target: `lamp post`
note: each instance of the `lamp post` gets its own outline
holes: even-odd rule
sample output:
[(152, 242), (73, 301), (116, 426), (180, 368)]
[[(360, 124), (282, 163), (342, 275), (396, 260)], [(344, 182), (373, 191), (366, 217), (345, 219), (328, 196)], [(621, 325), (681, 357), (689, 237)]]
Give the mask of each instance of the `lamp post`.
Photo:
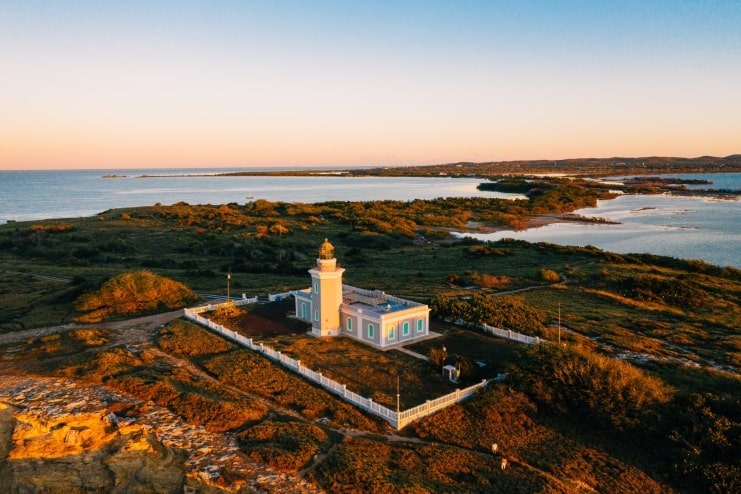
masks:
[(227, 304), (230, 300), (230, 278), (231, 276), (230, 271), (230, 267), (227, 273)]
[(558, 344), (560, 347), (561, 341), (561, 305), (559, 301), (558, 308)]
[(397, 395), (396, 393), (397, 401), (397, 414), (400, 410), (400, 397), (399, 378), (400, 380), (398, 373), (397, 375)]

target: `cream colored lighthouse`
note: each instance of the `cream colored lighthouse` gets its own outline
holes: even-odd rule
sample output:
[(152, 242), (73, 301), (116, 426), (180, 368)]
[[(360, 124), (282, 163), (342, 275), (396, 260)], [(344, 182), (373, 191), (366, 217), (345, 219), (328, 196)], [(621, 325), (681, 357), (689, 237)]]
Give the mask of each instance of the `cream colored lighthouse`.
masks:
[(319, 254), (315, 267), (309, 270), (312, 281), (311, 294), (313, 314), (311, 314), (312, 326), (312, 333), (317, 336), (334, 336), (340, 333), (340, 309), (343, 299), (343, 292), (342, 275), (345, 270), (337, 266), (337, 261), (334, 255), (334, 248), (326, 238), (319, 250)]
[(294, 291), (296, 317), (311, 324), (311, 334), (315, 336), (343, 336), (353, 338), (378, 348), (407, 343), (428, 337), (429, 333), (429, 309), (427, 305), (393, 296), (379, 290), (368, 290), (342, 284), (342, 276), (345, 270), (337, 266), (333, 247), (326, 238), (320, 249), (316, 265), (310, 270), (312, 285), (308, 288)]

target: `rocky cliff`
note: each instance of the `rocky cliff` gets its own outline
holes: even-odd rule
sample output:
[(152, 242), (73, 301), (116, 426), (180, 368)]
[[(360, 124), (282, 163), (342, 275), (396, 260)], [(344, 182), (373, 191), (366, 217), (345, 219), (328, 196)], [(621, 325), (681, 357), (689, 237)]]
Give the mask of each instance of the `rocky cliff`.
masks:
[(276, 472), (251, 460), (240, 451), (233, 435), (209, 433), (204, 427), (190, 425), (166, 409), (119, 394), (101, 386), (54, 378), (0, 375), (0, 491), (23, 494), (132, 493), (251, 493), (260, 492), (283, 493), (314, 493), (322, 490), (293, 475)]
[(115, 415), (101, 411), (96, 413), (64, 414), (48, 417), (36, 412), (15, 410), (8, 406), (0, 404), (0, 457), (6, 457), (0, 470), (0, 492), (30, 492), (61, 493), (106, 492), (115, 493), (146, 492), (159, 493), (182, 492), (186, 474), (183, 455), (163, 446), (149, 430), (138, 425), (119, 425)]

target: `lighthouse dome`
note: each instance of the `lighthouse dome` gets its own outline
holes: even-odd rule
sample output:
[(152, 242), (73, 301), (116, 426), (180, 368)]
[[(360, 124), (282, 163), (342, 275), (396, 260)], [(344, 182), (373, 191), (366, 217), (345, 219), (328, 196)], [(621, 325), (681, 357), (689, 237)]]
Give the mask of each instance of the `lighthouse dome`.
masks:
[(326, 260), (334, 259), (334, 248), (332, 244), (325, 238), (323, 243), (319, 250), (319, 259)]

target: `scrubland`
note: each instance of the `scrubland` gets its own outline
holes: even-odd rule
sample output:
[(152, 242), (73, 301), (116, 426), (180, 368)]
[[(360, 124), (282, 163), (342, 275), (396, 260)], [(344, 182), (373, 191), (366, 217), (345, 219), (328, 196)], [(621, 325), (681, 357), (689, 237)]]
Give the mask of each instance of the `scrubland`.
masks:
[[(191, 424), (237, 435), (242, 453), (277, 469), (298, 473), (330, 492), (356, 492), (370, 487), (376, 492), (733, 492), (741, 490), (741, 327), (741, 271), (700, 262), (645, 255), (619, 255), (592, 248), (568, 248), (545, 243), (450, 241), (448, 229), (515, 224), (561, 203), (584, 204), (606, 193), (583, 184), (564, 189), (557, 182), (529, 198), (509, 204), (483, 199), (368, 203), (285, 204), (262, 201), (214, 206), (162, 205), (104, 212), (94, 218), (17, 223), (0, 226), (0, 279), (7, 295), (0, 299), (0, 337), (38, 327), (65, 325), (91, 312), (80, 302), (94, 295), (105, 301), (107, 283), (124, 274), (147, 272), (174, 282), (164, 292), (184, 295), (175, 302), (163, 294), (161, 305), (136, 307), (138, 315), (190, 304), (190, 293), (226, 293), (226, 272), (231, 272), (231, 294), (262, 295), (305, 287), (318, 246), (328, 236), (346, 273), (346, 282), (432, 304), (437, 337), (409, 348), (429, 357), (444, 344), (452, 357), (485, 364), (486, 377), (506, 372), (509, 378), (394, 435), (383, 422), (365, 414), (289, 372), (182, 319), (169, 323), (138, 348), (117, 343), (116, 335), (101, 322), (0, 346), (3, 372), (62, 376), (99, 383), (171, 409)], [(404, 408), (446, 387), (434, 365), (395, 354), (368, 354), (350, 342), (326, 342), (305, 337), (299, 327), (288, 324), (287, 333), (260, 335), (266, 342), (339, 379), (355, 379), (362, 393), (394, 406), (398, 375)], [(452, 324), (458, 319), (505, 326), (552, 342), (530, 349), (492, 337), (475, 328)], [(103, 322), (127, 319), (127, 311), (109, 310)], [(260, 326), (261, 306), (245, 308)], [(511, 463), (506, 471), (498, 467), (502, 455)], [(499, 444), (499, 455), (491, 455), (491, 443)]]

